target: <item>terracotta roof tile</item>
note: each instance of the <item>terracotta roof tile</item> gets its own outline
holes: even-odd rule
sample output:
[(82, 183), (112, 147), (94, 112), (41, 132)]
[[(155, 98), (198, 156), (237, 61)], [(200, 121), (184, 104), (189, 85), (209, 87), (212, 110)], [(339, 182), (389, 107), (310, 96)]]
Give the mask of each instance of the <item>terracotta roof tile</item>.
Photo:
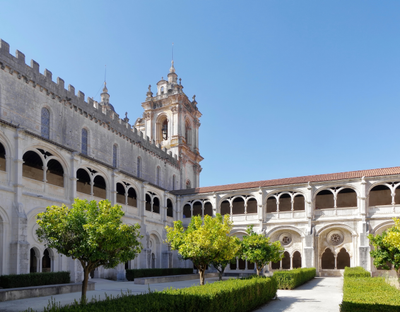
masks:
[(189, 189), (179, 190), (171, 192), (177, 195), (185, 195), (203, 193), (226, 191), (241, 189), (275, 186), (293, 184), (313, 182), (318, 182), (348, 179), (366, 177), (382, 176), (400, 174), (400, 167), (390, 167), (392, 168), (387, 168), (364, 170), (346, 172), (326, 174), (315, 175), (296, 177), (277, 179), (260, 181), (241, 183), (224, 185), (204, 187)]

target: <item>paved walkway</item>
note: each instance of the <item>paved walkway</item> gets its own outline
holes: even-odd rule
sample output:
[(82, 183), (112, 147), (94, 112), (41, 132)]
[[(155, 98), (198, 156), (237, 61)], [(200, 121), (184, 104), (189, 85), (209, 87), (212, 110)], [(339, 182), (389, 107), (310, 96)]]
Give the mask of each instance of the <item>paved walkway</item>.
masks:
[(326, 277), (324, 278), (316, 278), (293, 290), (278, 290), (278, 298), (268, 303), (261, 308), (256, 310), (255, 312), (267, 311), (270, 312), (279, 312), (283, 311), (288, 312), (294, 311), (321, 312), (339, 312), (339, 305), (342, 300), (342, 294), (343, 278), (335, 277)]
[[(284, 311), (304, 311), (311, 312), (315, 311), (322, 312), (339, 311), (339, 304), (342, 298), (342, 286), (343, 282), (342, 278), (317, 278), (294, 290), (278, 290), (278, 299), (269, 303), (256, 311), (265, 311), (271, 312)], [(87, 292), (88, 301), (92, 298), (101, 299), (105, 298), (104, 294), (116, 296), (122, 292), (128, 290), (134, 294), (138, 294), (146, 292), (149, 290), (161, 290), (169, 287), (182, 288), (200, 284), (198, 280), (193, 280), (176, 282), (145, 285), (137, 285), (132, 282), (118, 282), (101, 279), (92, 279), (96, 284), (96, 290)], [(30, 307), (36, 311), (42, 311), (52, 298), (63, 305), (67, 304), (80, 299), (80, 292), (74, 293), (51, 296), (31, 298), (4, 302), (0, 302), (0, 312), (9, 312), (24, 311)], [(207, 278), (206, 282), (214, 282), (219, 278)]]

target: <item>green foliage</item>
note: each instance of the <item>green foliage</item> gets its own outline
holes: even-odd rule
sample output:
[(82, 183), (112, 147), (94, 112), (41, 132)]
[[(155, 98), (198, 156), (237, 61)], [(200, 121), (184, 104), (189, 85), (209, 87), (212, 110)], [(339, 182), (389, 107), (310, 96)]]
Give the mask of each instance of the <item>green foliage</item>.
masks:
[(56, 249), (57, 252), (79, 260), (84, 270), (84, 279), (82, 285), (82, 300), (85, 300), (89, 272), (102, 265), (106, 268), (113, 268), (119, 263), (134, 259), (137, 254), (140, 253), (142, 246), (139, 240), (141, 238), (139, 224), (131, 225), (123, 224), (121, 219), (124, 215), (122, 207), (118, 205), (112, 206), (109, 201), (103, 200), (99, 202), (83, 200), (76, 198), (70, 209), (66, 205), (58, 206), (51, 206), (47, 207), (45, 212), (38, 214), (37, 219), (37, 223), (39, 227), (36, 232), (40, 241), (44, 241), (48, 247)]
[(371, 273), (361, 267), (345, 267), (344, 273), (344, 277), (350, 278), (361, 277), (371, 277)]
[(199, 216), (192, 217), (187, 229), (185, 230), (181, 221), (174, 221), (174, 228), (166, 226), (167, 236), (166, 242), (170, 244), (172, 250), (177, 250), (183, 259), (190, 259), (199, 271), (200, 277), (200, 284), (204, 285), (204, 272), (206, 268), (211, 262), (220, 263), (223, 261), (228, 261), (235, 257), (240, 247), (238, 238), (229, 235), (232, 228), (232, 223), (228, 214), (223, 217), (218, 213), (215, 218), (205, 215), (204, 220)]
[(161, 268), (157, 269), (130, 269), (126, 270), (126, 277), (128, 281), (132, 281), (136, 278), (148, 277), (161, 276), (175, 275), (188, 274), (193, 274), (193, 269), (189, 268)]
[(342, 312), (364, 311), (369, 312), (379, 311), (384, 312), (400, 311), (400, 292), (395, 288), (387, 284), (383, 278), (378, 277), (374, 278), (368, 277), (344, 277), (343, 294), (343, 299), (340, 310)]
[(375, 266), (387, 270), (391, 269), (388, 264), (393, 265), (399, 277), (400, 269), (400, 247), (399, 243), (400, 231), (399, 219), (394, 219), (396, 223), (393, 227), (389, 228), (380, 235), (378, 234), (374, 236), (373, 234), (368, 235), (370, 242), (374, 248), (369, 254), (374, 258), (373, 262)]
[(276, 296), (277, 289), (276, 282), (273, 278), (252, 278), (247, 280), (234, 279), (205, 285), (179, 289), (169, 289), (164, 291), (138, 295), (123, 294), (115, 298), (109, 297), (103, 301), (93, 302), (83, 306), (76, 303), (72, 305), (61, 307), (54, 303), (44, 309), (44, 312), (102, 312), (141, 311), (156, 312), (160, 311), (167, 312), (208, 312), (213, 311), (242, 312), (251, 311), (264, 304)]
[(303, 284), (312, 279), (316, 276), (316, 268), (299, 268), (297, 269), (281, 271), (274, 271), (273, 276), (276, 280), (278, 289), (293, 289)]
[(249, 226), (247, 230), (248, 235), (243, 237), (241, 244), (241, 258), (248, 261), (256, 264), (257, 274), (259, 276), (264, 266), (265, 266), (271, 261), (276, 262), (280, 261), (283, 257), (284, 248), (281, 245), (279, 241), (274, 242), (270, 243), (270, 238), (262, 234), (256, 234), (253, 230), (253, 226)]
[(36, 286), (48, 285), (59, 284), (70, 283), (70, 272), (44, 272), (43, 273), (39, 273), (4, 275), (0, 276), (0, 287), (5, 288), (14, 288)]

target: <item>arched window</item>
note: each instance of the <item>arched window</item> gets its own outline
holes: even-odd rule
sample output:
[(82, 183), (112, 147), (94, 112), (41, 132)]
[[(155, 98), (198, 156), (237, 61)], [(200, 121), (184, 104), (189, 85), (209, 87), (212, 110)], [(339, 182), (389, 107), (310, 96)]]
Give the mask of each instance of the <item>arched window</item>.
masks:
[(94, 178), (93, 183), (93, 195), (101, 198), (106, 199), (106, 185), (105, 180), (102, 176), (98, 175)]
[(319, 192), (316, 197), (316, 201), (315, 208), (317, 209), (334, 208), (334, 198), (333, 193), (329, 190), (323, 190)]
[(167, 217), (173, 217), (173, 205), (171, 200), (169, 199), (167, 199)]
[(206, 202), (204, 205), (204, 216), (208, 215), (210, 216), (214, 215), (213, 214), (212, 204), (209, 202)]
[(87, 155), (88, 147), (88, 133), (87, 129), (83, 128), (82, 130), (81, 141), (81, 153), (85, 155)]
[(198, 201), (197, 200), (194, 204), (193, 202), (193, 216), (200, 216), (201, 218), (202, 214), (202, 203)]
[(289, 194), (285, 193), (279, 197), (279, 210), (280, 212), (291, 211), (291, 197)]
[(234, 199), (232, 205), (232, 214), (244, 214), (244, 201), (242, 197), (238, 197)]
[(302, 195), (297, 195), (294, 197), (293, 210), (297, 211), (300, 210), (305, 210), (305, 203), (304, 196)]
[(91, 195), (91, 180), (89, 175), (87, 171), (83, 169), (78, 169), (77, 172), (77, 182), (76, 187), (77, 185), (77, 191), (80, 192)]
[(64, 186), (64, 171), (62, 166), (57, 160), (53, 159), (51, 159), (47, 164), (47, 170), (46, 177), (47, 183), (62, 187)]
[(348, 267), (350, 267), (350, 257), (348, 253), (345, 248), (342, 248), (338, 254), (337, 257), (337, 269), (343, 269), (347, 266)]
[(30, 273), (36, 273), (37, 271), (37, 258), (36, 253), (34, 248), (31, 248), (30, 251)]
[(230, 205), (229, 201), (226, 200), (221, 203), (221, 215), (230, 214)]
[(137, 177), (141, 178), (141, 159), (139, 156), (137, 159)]
[(128, 189), (128, 205), (130, 206), (137, 207), (137, 195), (135, 189), (131, 187), (131, 188)]
[(41, 136), (44, 138), (49, 139), (50, 131), (50, 112), (48, 109), (43, 107), (41, 111)]
[(0, 170), (5, 171), (6, 171), (6, 154), (4, 146), (0, 143)]
[(369, 193), (369, 206), (386, 205), (390, 205), (392, 201), (391, 191), (388, 186), (384, 185), (378, 185), (371, 189)]
[(51, 272), (51, 261), (50, 254), (48, 249), (45, 249), (44, 254), (43, 252), (42, 263), (42, 272)]
[(188, 180), (186, 182), (186, 189), (190, 189), (191, 187), (191, 182), (192, 181)]
[(292, 260), (292, 265), (293, 269), (297, 268), (301, 268), (301, 255), (299, 251), (295, 251), (297, 252), (294, 252)]
[(153, 212), (156, 213), (160, 213), (160, 202), (158, 198), (156, 197), (154, 197), (153, 200)]
[(321, 262), (322, 264), (322, 269), (334, 269), (335, 267), (335, 262), (334, 255), (330, 249), (328, 247), (324, 252), (322, 256)]
[(183, 218), (191, 218), (191, 208), (190, 204), (185, 204), (183, 208)]
[(257, 200), (254, 198), (250, 198), (249, 200), (248, 198), (247, 205), (247, 212), (248, 214), (253, 213), (257, 213)]
[(117, 191), (116, 198), (117, 203), (122, 204), (126, 204), (125, 192), (126, 194), (125, 188), (121, 183), (117, 183), (116, 187)]
[(146, 194), (145, 199), (146, 197), (146, 204), (145, 202), (146, 209), (145, 207), (146, 211), (151, 211), (152, 202), (151, 198), (149, 194)]
[(290, 261), (291, 261), (289, 253), (286, 250), (284, 253), (284, 257), (282, 259), (282, 269), (290, 269)]
[(164, 87), (163, 85), (160, 89), (162, 95), (163, 93), (164, 95)]
[(165, 119), (162, 124), (162, 139), (164, 140), (168, 140), (168, 121), (169, 120)]
[(267, 199), (267, 213), (276, 212), (277, 212), (277, 201), (275, 197), (273, 196), (272, 196)]
[(113, 147), (113, 167), (116, 168), (117, 166), (118, 149), (118, 148), (116, 144), (114, 144)]
[(40, 181), (43, 181), (44, 176), (43, 175), (43, 164), (42, 160), (39, 155), (35, 152), (31, 151), (27, 151), (23, 156), (23, 176), (32, 179)]
[(352, 189), (348, 188), (344, 188), (337, 194), (337, 198), (336, 203), (337, 208), (350, 207), (357, 207), (357, 196), (356, 192)]
[(160, 186), (160, 173), (161, 169), (160, 166), (157, 166), (156, 171), (156, 184)]

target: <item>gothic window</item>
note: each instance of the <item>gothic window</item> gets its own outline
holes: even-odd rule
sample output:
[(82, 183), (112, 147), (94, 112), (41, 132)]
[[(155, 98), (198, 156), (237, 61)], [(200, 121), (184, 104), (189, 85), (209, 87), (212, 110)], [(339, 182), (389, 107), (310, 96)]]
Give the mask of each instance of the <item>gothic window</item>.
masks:
[(165, 119), (162, 125), (162, 138), (163, 140), (167, 140), (168, 138), (168, 123), (167, 119)]
[(37, 153), (32, 151), (27, 151), (23, 156), (23, 176), (32, 179), (40, 181), (43, 181), (44, 176), (43, 173), (43, 163), (41, 158)]
[(62, 166), (57, 160), (53, 159), (51, 159), (47, 164), (47, 170), (46, 177), (47, 183), (62, 187), (64, 186), (64, 171)]
[(322, 269), (334, 269), (335, 267), (335, 262), (334, 255), (332, 252), (329, 248), (327, 248), (322, 255), (321, 263), (322, 265)]
[(6, 154), (4, 146), (0, 143), (0, 170), (5, 171), (6, 171)]
[(282, 259), (282, 269), (286, 270), (290, 269), (290, 263), (291, 261), (289, 253), (286, 250), (284, 253), (284, 257)]
[(156, 197), (154, 197), (153, 200), (153, 212), (156, 213), (160, 213), (160, 202), (158, 198)]
[(204, 216), (208, 215), (211, 216), (212, 216), (213, 213), (212, 208), (212, 204), (210, 202), (206, 202), (204, 205)]
[(201, 218), (202, 214), (202, 203), (198, 201), (197, 200), (194, 204), (193, 202), (193, 216), (200, 216)]
[(51, 272), (51, 261), (50, 254), (48, 249), (45, 249), (44, 254), (43, 252), (42, 263), (42, 272)]
[(188, 180), (186, 182), (186, 189), (190, 189), (191, 187), (191, 182), (192, 181)]
[(114, 144), (113, 147), (113, 167), (116, 168), (117, 166), (118, 149), (118, 148), (116, 144)]
[(301, 268), (301, 255), (299, 251), (295, 251), (297, 252), (294, 252), (292, 260), (292, 265), (293, 269), (297, 268)]
[(88, 133), (87, 129), (83, 128), (82, 130), (81, 145), (81, 153), (85, 155), (87, 155), (88, 139)]
[(221, 203), (221, 215), (230, 214), (230, 205), (229, 201), (226, 200)]
[(106, 184), (105, 180), (102, 176), (98, 175), (94, 178), (93, 183), (93, 195), (101, 198), (106, 199)]
[(49, 139), (50, 125), (50, 113), (48, 109), (46, 108), (42, 108), (41, 113), (41, 136), (44, 138)]
[(128, 192), (128, 196), (127, 201), (128, 199), (128, 205), (130, 206), (137, 207), (137, 195), (135, 189), (131, 187), (132, 188), (129, 188)]
[(167, 199), (167, 217), (173, 217), (173, 205), (171, 200), (169, 199)]
[(76, 188), (77, 186), (77, 191), (80, 192), (91, 195), (91, 180), (89, 175), (87, 171), (83, 169), (78, 169), (77, 172), (77, 181)]
[(156, 173), (156, 184), (160, 186), (160, 172), (161, 170), (159, 166), (157, 166)]
[(190, 204), (185, 204), (183, 208), (183, 218), (191, 218), (192, 214), (191, 216), (191, 208)]
[(117, 194), (116, 199), (117, 203), (122, 204), (126, 204), (126, 197), (125, 199), (126, 193), (125, 188), (122, 183), (117, 183), (116, 187), (117, 191)]
[(141, 159), (139, 156), (137, 159), (137, 177), (141, 178)]
[(346, 250), (345, 248), (341, 248), (341, 249), (337, 256), (337, 269), (343, 269), (347, 266), (348, 267), (350, 267), (350, 256)]

